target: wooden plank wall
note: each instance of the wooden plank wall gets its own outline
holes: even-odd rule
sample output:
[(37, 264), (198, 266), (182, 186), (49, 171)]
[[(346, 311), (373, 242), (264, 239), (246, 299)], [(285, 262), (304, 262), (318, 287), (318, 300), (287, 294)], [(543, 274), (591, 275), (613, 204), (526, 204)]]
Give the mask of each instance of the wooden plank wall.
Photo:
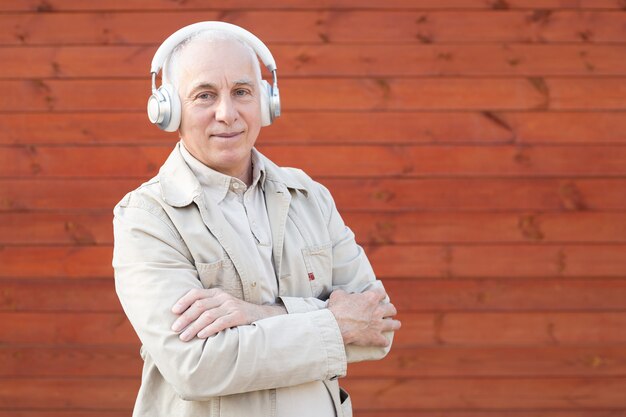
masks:
[(149, 125), (144, 110), (149, 90), (148, 65), (158, 44), (173, 31), (194, 21), (219, 19), (245, 26), (267, 42), (278, 62), (285, 115), (261, 134), (260, 149), (281, 164), (303, 167), (332, 190), (348, 224), (352, 226), (397, 305), (404, 325), (387, 360), (351, 366), (344, 384), (351, 392), (357, 416), (518, 417), (626, 416), (626, 3), (622, 0), (211, 0), (3, 0), (0, 4), (0, 394), (0, 416), (122, 417), (130, 414), (141, 374), (137, 339), (122, 312), (114, 293), (110, 263), (112, 243), (111, 208), (126, 192), (155, 173), (177, 138)]

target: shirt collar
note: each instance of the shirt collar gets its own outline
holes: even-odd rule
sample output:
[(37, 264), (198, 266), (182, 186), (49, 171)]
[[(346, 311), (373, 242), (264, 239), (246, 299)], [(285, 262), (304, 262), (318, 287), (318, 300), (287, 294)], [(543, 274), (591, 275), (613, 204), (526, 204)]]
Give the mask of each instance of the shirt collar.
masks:
[[(183, 158), (181, 142), (178, 142), (159, 171), (158, 177), (161, 185), (162, 197), (166, 203), (174, 207), (184, 207), (190, 204), (203, 191), (199, 181)], [(291, 189), (299, 190), (307, 194), (307, 185), (309, 181), (303, 179), (308, 178), (304, 173), (296, 175), (299, 170), (292, 170), (279, 167), (254, 148), (252, 157), (257, 159), (260, 173), (259, 178), (265, 191), (269, 185), (273, 190), (279, 185)]]
[[(189, 152), (181, 140), (180, 145), (180, 151), (183, 159), (198, 180), (201, 186), (208, 191), (212, 198), (219, 202), (225, 198), (229, 190), (236, 192), (244, 192), (247, 188), (246, 184), (237, 178), (226, 175), (215, 170), (207, 166), (196, 158)], [(256, 149), (252, 149), (251, 161), (252, 165), (252, 183), (250, 187), (254, 187), (258, 185), (264, 190), (266, 176), (264, 163), (260, 155)]]

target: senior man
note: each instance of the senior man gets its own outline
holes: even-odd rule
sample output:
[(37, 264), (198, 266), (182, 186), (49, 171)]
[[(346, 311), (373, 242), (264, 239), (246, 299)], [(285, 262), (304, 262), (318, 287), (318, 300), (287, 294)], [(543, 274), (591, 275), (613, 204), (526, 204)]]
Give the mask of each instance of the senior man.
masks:
[(187, 30), (184, 39), (173, 46), (164, 63), (163, 79), (180, 111), (180, 121), (167, 121), (170, 130), (178, 129), (180, 140), (156, 176), (125, 196), (114, 210), (115, 249), (113, 261), (117, 294), (128, 317), (142, 342), (143, 374), (133, 416), (193, 416), (252, 417), (256, 416), (301, 417), (351, 416), (350, 398), (339, 387), (337, 379), (346, 375), (348, 362), (381, 359), (389, 350), (392, 332), (401, 326), (380, 282), (376, 279), (367, 258), (338, 213), (328, 190), (298, 169), (278, 167), (254, 148), (269, 103), (257, 56), (260, 47), (241, 36), (243, 29), (219, 23), (206, 22)]

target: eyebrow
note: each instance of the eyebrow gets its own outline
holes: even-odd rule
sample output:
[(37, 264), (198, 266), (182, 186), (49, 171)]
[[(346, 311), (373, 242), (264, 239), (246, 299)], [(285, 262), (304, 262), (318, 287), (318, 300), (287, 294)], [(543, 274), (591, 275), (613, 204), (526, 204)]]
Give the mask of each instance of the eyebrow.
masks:
[[(189, 96), (191, 96), (199, 90), (208, 89), (217, 90), (217, 86), (213, 83), (202, 82), (193, 87), (190, 91)], [(254, 88), (254, 84), (251, 80), (247, 78), (243, 78), (233, 82), (233, 87), (248, 86)]]

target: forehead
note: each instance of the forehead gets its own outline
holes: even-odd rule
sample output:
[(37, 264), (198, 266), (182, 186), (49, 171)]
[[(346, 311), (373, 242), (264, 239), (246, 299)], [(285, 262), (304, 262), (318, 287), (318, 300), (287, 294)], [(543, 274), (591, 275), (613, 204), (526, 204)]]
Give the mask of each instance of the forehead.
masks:
[(255, 68), (253, 60), (257, 59), (245, 45), (234, 39), (200, 39), (193, 40), (181, 50), (178, 61), (181, 89), (187, 88), (192, 84), (196, 84), (200, 82), (214, 83), (244, 79), (254, 80)]

